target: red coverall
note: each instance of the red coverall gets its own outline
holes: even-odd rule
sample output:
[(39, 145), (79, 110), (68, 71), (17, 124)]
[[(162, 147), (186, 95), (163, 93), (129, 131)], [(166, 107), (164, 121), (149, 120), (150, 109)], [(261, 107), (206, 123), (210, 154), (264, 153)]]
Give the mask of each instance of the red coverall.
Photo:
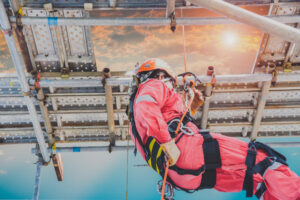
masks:
[[(159, 144), (171, 141), (167, 123), (174, 118), (179, 117), (183, 114), (184, 108), (183, 100), (181, 95), (168, 88), (162, 81), (154, 79), (150, 79), (140, 85), (134, 101), (134, 115), (137, 130), (144, 144), (145, 144), (149, 136), (153, 136)], [(212, 137), (216, 138), (219, 144), (222, 164), (221, 168), (217, 168), (217, 179), (214, 189), (224, 192), (237, 192), (242, 191), (246, 168), (245, 161), (248, 148), (248, 143), (229, 137), (219, 134), (211, 133)], [(270, 200), (300, 200), (300, 178), (287, 166), (277, 163), (268, 168), (265, 172), (263, 177), (258, 173), (253, 176), (254, 188), (253, 194), (256, 192), (258, 184), (264, 181), (267, 189), (260, 199)], [(186, 124), (194, 131), (195, 135), (184, 135), (177, 144), (181, 153), (176, 165), (181, 168), (186, 169), (197, 169), (204, 165), (204, 159), (202, 146), (203, 140), (202, 136), (198, 132), (198, 128), (191, 121)], [(178, 175), (174, 170), (169, 170), (168, 175), (178, 186), (188, 189), (195, 189), (200, 185), (202, 175), (197, 176), (189, 175)], [(256, 159), (256, 163), (260, 162), (268, 156), (263, 152), (258, 150)], [(137, 142), (137, 148), (145, 159), (143, 150)]]

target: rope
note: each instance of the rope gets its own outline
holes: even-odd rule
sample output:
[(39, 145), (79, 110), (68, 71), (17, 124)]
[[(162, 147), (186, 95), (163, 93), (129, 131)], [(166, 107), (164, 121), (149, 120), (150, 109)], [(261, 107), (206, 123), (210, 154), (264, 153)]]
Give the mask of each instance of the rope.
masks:
[(128, 168), (129, 162), (129, 133), (130, 129), (128, 124), (128, 128), (127, 141), (127, 155), (126, 164), (127, 162), (126, 167), (126, 200), (128, 200), (128, 179), (129, 175), (128, 170), (129, 172)]
[[(183, 44), (184, 58), (184, 62), (185, 72), (187, 72), (187, 68), (186, 57), (186, 49), (185, 36), (185, 32), (184, 25), (182, 25), (182, 34)], [(181, 8), (181, 17), (183, 17), (182, 10)]]
[(161, 200), (164, 200), (164, 194), (166, 181), (168, 169), (169, 169), (169, 161), (167, 161), (167, 165), (165, 171), (163, 182), (161, 196)]

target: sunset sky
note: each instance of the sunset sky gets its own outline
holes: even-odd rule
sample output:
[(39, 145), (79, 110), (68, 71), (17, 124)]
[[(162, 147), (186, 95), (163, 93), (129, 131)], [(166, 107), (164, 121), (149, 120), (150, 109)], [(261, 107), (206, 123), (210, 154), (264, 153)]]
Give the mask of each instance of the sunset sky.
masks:
[[(112, 71), (117, 70), (131, 70), (136, 63), (140, 63), (149, 58), (160, 58), (166, 60), (175, 70), (178, 73), (184, 72), (184, 51), (182, 26), (178, 26), (174, 34), (168, 26), (101, 26), (91, 28), (97, 66), (98, 70), (102, 70), (105, 67), (109, 67)], [(252, 68), (262, 33), (258, 30), (249, 26), (240, 24), (238, 25), (216, 25), (194, 26), (185, 26), (184, 29), (186, 47), (187, 69), (197, 74), (204, 74), (209, 65), (215, 66), (218, 74), (233, 74), (250, 73)], [(164, 17), (166, 11), (162, 10), (136, 10), (124, 11), (114, 10), (112, 11), (94, 11), (89, 15), (100, 17)], [(2, 32), (0, 35), (0, 72), (13, 72), (13, 68)], [(203, 9), (182, 9), (176, 11), (176, 17), (216, 17), (220, 16), (211, 11)], [(268, 11), (268, 6), (262, 7), (246, 7), (250, 10), (261, 14), (266, 14)]]

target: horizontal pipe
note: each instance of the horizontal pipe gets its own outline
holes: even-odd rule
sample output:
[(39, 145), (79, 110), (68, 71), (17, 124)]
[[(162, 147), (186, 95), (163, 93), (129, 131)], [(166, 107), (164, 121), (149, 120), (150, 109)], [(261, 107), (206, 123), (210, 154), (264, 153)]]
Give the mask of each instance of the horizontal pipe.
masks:
[[(69, 25), (78, 26), (169, 26), (171, 20), (167, 18), (67, 18), (59, 17), (54, 23), (60, 26), (71, 26)], [(182, 25), (186, 26), (191, 25), (207, 25), (230, 24), (241, 24), (241, 23), (232, 19), (222, 17), (212, 18), (198, 17), (200, 18), (176, 18), (176, 25)], [(47, 17), (22, 17), (21, 20), (22, 24), (27, 25), (33, 25), (37, 24), (42, 25), (48, 25), (49, 21)], [(265, 16), (265, 18), (271, 19), (277, 22), (284, 23), (296, 23), (300, 21), (300, 15), (294, 15), (292, 16)], [(12, 16), (11, 15), (10, 20), (12, 23), (16, 23), (16, 17)]]
[[(72, 87), (70, 88), (77, 87), (102, 87), (102, 78), (98, 77), (88, 77), (90, 78), (74, 79), (66, 79), (46, 78), (42, 78), (39, 82), (41, 87)], [(272, 81), (272, 74), (240, 74), (238, 75), (222, 75), (216, 76), (216, 80), (217, 84), (222, 83), (254, 83), (264, 81)], [(277, 82), (300, 82), (300, 74), (277, 74)], [(106, 79), (106, 83), (111, 86), (130, 85), (132, 78), (116, 78), (115, 77)], [(202, 83), (211, 83), (211, 76), (197, 76)], [(29, 81), (29, 85), (34, 85), (35, 79), (31, 78)], [(177, 83), (182, 84), (182, 79), (180, 76)], [(189, 76), (187, 79), (191, 79)]]

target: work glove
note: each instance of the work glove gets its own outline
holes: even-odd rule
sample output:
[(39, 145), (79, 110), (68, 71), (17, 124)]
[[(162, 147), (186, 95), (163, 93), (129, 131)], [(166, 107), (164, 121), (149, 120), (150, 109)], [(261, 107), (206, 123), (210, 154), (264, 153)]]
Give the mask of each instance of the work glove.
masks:
[(201, 92), (195, 89), (194, 92), (194, 96), (193, 101), (191, 105), (191, 114), (194, 116), (197, 110), (203, 105), (204, 101), (204, 100), (203, 96)]
[(178, 159), (179, 159), (180, 153), (180, 152), (176, 144), (175, 145), (175, 141), (174, 139), (169, 142), (161, 144), (161, 146), (167, 157), (170, 165), (171, 166), (175, 165)]

